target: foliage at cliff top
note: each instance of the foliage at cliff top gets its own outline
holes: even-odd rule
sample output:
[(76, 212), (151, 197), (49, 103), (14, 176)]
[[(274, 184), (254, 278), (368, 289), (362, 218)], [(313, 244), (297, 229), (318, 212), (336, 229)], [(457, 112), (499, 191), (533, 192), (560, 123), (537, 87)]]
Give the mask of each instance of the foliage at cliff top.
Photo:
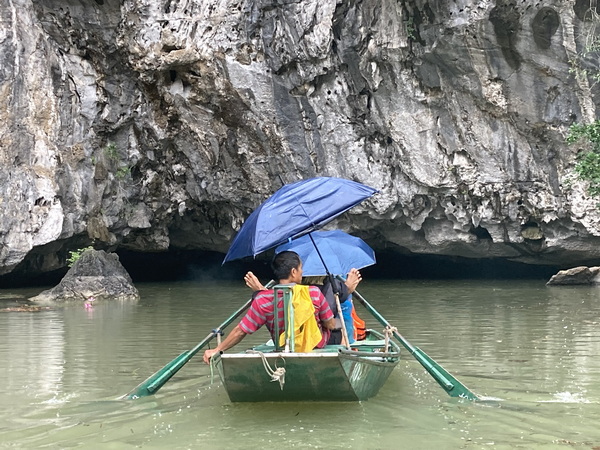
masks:
[(579, 180), (589, 182), (588, 193), (593, 197), (600, 196), (600, 119), (588, 125), (579, 124), (573, 124), (570, 128), (566, 139), (567, 143), (574, 143), (579, 141), (583, 138), (589, 145), (589, 149), (578, 154), (575, 169)]

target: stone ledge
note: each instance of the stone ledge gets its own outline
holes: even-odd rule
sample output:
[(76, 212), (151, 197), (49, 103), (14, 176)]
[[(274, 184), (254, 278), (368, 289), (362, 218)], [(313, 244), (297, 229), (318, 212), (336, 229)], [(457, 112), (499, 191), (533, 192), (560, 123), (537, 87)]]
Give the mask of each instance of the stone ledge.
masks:
[(553, 275), (546, 285), (550, 286), (563, 285), (600, 285), (600, 267), (596, 266), (595, 267), (579, 266), (574, 268), (559, 271), (557, 274)]

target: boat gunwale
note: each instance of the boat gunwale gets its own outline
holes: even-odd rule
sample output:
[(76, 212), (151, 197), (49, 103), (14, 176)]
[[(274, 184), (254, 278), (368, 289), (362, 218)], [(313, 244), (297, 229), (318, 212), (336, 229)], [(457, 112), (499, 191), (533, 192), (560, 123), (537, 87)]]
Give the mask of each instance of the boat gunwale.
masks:
[(313, 353), (293, 353), (289, 352), (257, 353), (233, 353), (220, 355), (220, 359), (255, 359), (265, 357), (269, 359), (304, 359), (337, 358), (356, 361), (358, 362), (384, 366), (391, 365), (396, 365), (400, 359), (400, 352), (389, 353), (375, 352), (360, 352), (360, 354), (351, 350), (339, 349), (339, 352)]
[(372, 357), (379, 358), (400, 358), (400, 352), (368, 352), (349, 350), (343, 349), (339, 349), (338, 353), (345, 356), (363, 357), (374, 358)]
[(303, 358), (310, 357), (316, 357), (320, 358), (325, 357), (338, 357), (340, 353), (336, 352), (311, 353), (273, 352), (258, 352), (254, 353), (230, 353), (228, 354), (224, 353), (219, 356), (224, 359), (235, 358), (262, 358), (263, 356), (269, 358), (274, 358), (297, 357)]

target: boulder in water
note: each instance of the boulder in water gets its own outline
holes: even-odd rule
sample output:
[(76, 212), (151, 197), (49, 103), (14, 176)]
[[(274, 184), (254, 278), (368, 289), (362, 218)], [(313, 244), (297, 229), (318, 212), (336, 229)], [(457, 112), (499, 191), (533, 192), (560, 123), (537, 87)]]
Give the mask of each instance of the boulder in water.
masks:
[(560, 271), (556, 274), (552, 276), (550, 280), (545, 284), (549, 285), (595, 285), (600, 284), (600, 267), (595, 267), (579, 266), (577, 267)]
[(118, 254), (89, 249), (84, 251), (57, 286), (45, 291), (30, 299), (31, 301), (48, 303), (53, 302), (78, 301), (85, 301), (101, 299), (132, 300), (139, 300), (139, 292), (132, 282), (131, 278), (119, 261)]

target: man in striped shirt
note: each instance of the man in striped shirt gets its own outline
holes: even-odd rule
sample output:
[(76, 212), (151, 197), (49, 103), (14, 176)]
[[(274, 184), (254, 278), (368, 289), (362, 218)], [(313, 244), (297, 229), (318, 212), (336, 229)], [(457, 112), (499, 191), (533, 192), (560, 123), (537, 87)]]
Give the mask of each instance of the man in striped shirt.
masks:
[[(274, 318), (273, 289), (258, 292), (253, 301), (249, 310), (239, 323), (219, 345), (213, 349), (205, 350), (203, 361), (208, 364), (214, 354), (227, 350), (242, 341), (247, 334), (251, 334), (258, 330), (261, 326), (266, 325), (274, 341), (278, 338), (274, 334)], [(279, 284), (299, 284), (302, 279), (302, 263), (298, 255), (291, 251), (285, 251), (276, 255), (272, 263), (272, 267), (275, 278), (279, 280)], [(330, 330), (334, 329), (335, 323), (332, 312), (319, 288), (311, 285), (308, 290), (315, 309), (315, 316), (323, 337), (316, 348), (322, 348), (326, 344), (330, 334)], [(283, 298), (278, 302), (279, 312), (279, 330), (284, 330)]]

